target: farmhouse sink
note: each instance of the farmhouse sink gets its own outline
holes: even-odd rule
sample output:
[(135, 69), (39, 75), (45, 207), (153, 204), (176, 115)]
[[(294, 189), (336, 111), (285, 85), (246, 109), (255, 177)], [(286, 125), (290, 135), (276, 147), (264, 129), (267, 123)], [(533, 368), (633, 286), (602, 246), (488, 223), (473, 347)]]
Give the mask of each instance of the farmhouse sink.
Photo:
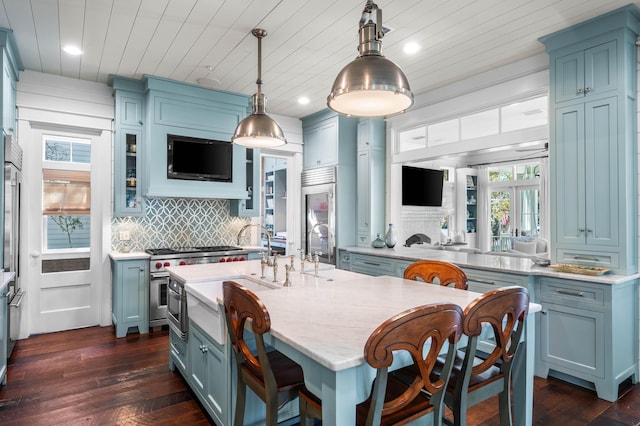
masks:
[(227, 337), (223, 305), (222, 307), (223, 299), (222, 287), (223, 281), (234, 281), (254, 292), (266, 291), (280, 288), (276, 285), (264, 280), (255, 279), (242, 276), (236, 276), (219, 280), (191, 283), (186, 283), (185, 288), (187, 295), (187, 310), (189, 318), (210, 336), (220, 344), (224, 346)]

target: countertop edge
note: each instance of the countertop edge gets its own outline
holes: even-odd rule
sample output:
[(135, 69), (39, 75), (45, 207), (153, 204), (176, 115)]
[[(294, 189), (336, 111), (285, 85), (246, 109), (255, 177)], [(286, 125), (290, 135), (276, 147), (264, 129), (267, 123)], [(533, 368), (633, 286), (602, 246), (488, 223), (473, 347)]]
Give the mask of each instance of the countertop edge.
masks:
[(377, 249), (365, 247), (350, 246), (339, 249), (352, 253), (386, 257), (400, 260), (413, 261), (425, 259), (442, 260), (455, 264), (459, 267), (489, 271), (531, 276), (540, 276), (615, 285), (624, 283), (640, 278), (640, 273), (628, 275), (606, 274), (596, 276), (558, 272), (548, 268), (536, 265), (529, 258), (481, 254), (475, 254), (452, 251), (408, 247), (384, 248)]

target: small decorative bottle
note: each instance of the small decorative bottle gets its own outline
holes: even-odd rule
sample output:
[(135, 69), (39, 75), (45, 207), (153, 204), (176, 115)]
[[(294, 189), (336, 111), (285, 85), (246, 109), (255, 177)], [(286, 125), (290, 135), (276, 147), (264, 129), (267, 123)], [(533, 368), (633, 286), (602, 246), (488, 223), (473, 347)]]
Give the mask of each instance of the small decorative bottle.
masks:
[(388, 248), (393, 248), (396, 244), (397, 240), (396, 236), (396, 232), (395, 228), (393, 224), (389, 224), (389, 227), (385, 237), (385, 243)]
[(378, 233), (376, 238), (372, 243), (372, 247), (377, 248), (382, 248), (385, 246), (385, 242), (382, 238), (382, 237), (380, 233)]

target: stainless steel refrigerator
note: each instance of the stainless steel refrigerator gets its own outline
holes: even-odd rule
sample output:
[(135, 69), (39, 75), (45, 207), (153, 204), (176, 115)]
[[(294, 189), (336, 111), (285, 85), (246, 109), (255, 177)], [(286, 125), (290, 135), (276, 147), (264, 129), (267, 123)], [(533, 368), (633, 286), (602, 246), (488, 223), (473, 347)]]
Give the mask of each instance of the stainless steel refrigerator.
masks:
[(4, 240), (3, 265), (4, 271), (15, 272), (15, 280), (10, 283), (8, 296), (9, 310), (8, 333), (8, 356), (10, 357), (19, 334), (20, 328), (21, 305), (24, 295), (20, 280), (19, 254), (20, 250), (20, 200), (21, 184), (22, 150), (15, 139), (8, 134), (5, 138), (5, 152), (4, 175), (5, 182), (4, 213)]
[(334, 167), (307, 170), (302, 172), (302, 210), (306, 216), (303, 225), (303, 233), (305, 252), (312, 255), (319, 254), (320, 262), (331, 264), (335, 264), (335, 193), (336, 171)]

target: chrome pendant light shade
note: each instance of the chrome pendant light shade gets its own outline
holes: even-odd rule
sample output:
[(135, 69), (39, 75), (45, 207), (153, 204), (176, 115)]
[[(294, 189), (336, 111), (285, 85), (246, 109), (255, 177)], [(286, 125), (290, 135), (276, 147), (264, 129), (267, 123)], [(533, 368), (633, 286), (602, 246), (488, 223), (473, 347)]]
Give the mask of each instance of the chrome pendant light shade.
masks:
[(274, 147), (286, 144), (286, 139), (283, 132), (278, 123), (266, 114), (265, 109), (266, 100), (261, 89), (262, 84), (261, 75), (261, 39), (267, 35), (266, 30), (260, 29), (255, 29), (251, 32), (258, 40), (258, 66), (257, 91), (252, 98), (252, 114), (243, 119), (238, 125), (232, 138), (233, 143), (248, 147), (257, 148), (263, 148)]
[[(336, 112), (352, 116), (375, 117), (394, 115), (405, 111), (415, 102), (407, 79), (402, 70), (393, 62), (381, 55), (381, 40), (384, 35), (382, 24), (382, 13), (376, 4), (369, 0), (366, 4), (360, 21), (359, 32), (359, 56), (340, 71), (335, 80), (330, 94), (327, 99), (327, 105)], [(372, 15), (376, 14), (374, 23)]]

